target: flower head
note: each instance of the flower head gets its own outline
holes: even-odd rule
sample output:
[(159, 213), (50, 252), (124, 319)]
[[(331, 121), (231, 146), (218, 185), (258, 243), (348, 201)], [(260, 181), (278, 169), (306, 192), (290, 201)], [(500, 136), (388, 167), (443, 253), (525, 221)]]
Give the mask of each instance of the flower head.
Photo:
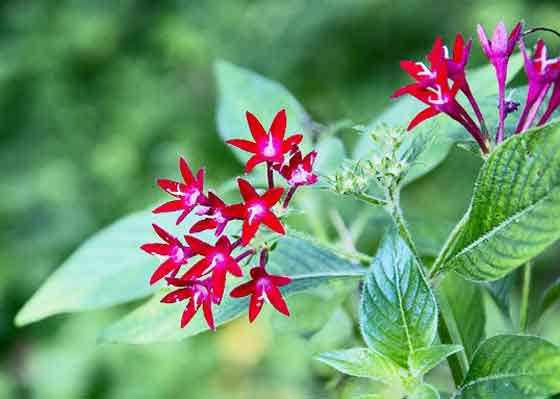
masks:
[(291, 282), (291, 278), (284, 276), (268, 274), (263, 266), (258, 266), (251, 269), (250, 273), (251, 277), (250, 281), (239, 286), (233, 289), (230, 294), (233, 297), (240, 297), (251, 296), (249, 308), (249, 319), (252, 323), (260, 312), (265, 301), (268, 302), (281, 313), (287, 316), (291, 315), (278, 287), (286, 285)]
[(483, 27), (479, 24), (477, 27), (477, 31), (482, 48), (485, 54), (488, 58), (494, 64), (502, 62), (501, 59), (506, 59), (510, 57), (516, 45), (520, 38), (523, 25), (522, 22), (517, 23), (513, 30), (512, 30), (508, 37), (507, 29), (504, 22), (499, 22), (495, 29), (494, 33), (491, 40), (488, 40)]
[(185, 239), (193, 252), (198, 255), (202, 255), (204, 258), (200, 260), (189, 269), (182, 279), (189, 280), (207, 275), (208, 273), (212, 273), (211, 281), (213, 293), (217, 299), (217, 303), (221, 302), (223, 295), (227, 272), (237, 277), (241, 277), (243, 274), (238, 262), (231, 256), (232, 251), (235, 249), (227, 237), (223, 236), (219, 238), (214, 247), (192, 236), (185, 236)]
[(313, 172), (313, 164), (317, 155), (316, 151), (313, 151), (303, 157), (299, 147), (295, 146), (292, 149), (292, 154), (288, 162), (282, 165), (276, 163), (275, 167), (286, 180), (291, 187), (295, 187), (316, 184), (319, 178)]
[(191, 227), (190, 232), (191, 234), (201, 232), (207, 230), (211, 230), (215, 229), (215, 236), (217, 237), (222, 234), (231, 218), (224, 215), (223, 210), (227, 205), (217, 195), (212, 192), (209, 192), (208, 197), (208, 207), (197, 213), (200, 216), (205, 216), (205, 219), (198, 221)]
[(153, 227), (156, 233), (165, 243), (151, 243), (142, 245), (141, 249), (150, 254), (167, 258), (156, 270), (151, 277), (150, 284), (153, 284), (170, 274), (176, 274), (182, 266), (187, 263), (189, 258), (193, 256), (193, 251), (189, 248), (185, 246), (175, 237), (156, 224), (152, 224)]
[(188, 304), (183, 312), (181, 320), (181, 328), (184, 328), (192, 319), (200, 307), (202, 307), (205, 318), (210, 329), (215, 330), (214, 320), (212, 310), (212, 304), (217, 303), (217, 299), (212, 290), (212, 286), (209, 279), (203, 280), (187, 280), (175, 278), (167, 278), (168, 284), (180, 288), (171, 292), (161, 299), (161, 303), (173, 303), (189, 299)]
[(245, 203), (228, 206), (222, 210), (226, 216), (231, 218), (243, 220), (242, 233), (242, 245), (246, 246), (254, 237), (261, 224), (264, 224), (279, 234), (285, 234), (285, 230), (280, 221), (270, 209), (281, 199), (284, 189), (282, 188), (273, 188), (268, 190), (260, 197), (251, 184), (242, 178), (238, 178), (238, 184), (241, 195)]
[(243, 150), (254, 154), (247, 162), (245, 168), (245, 173), (249, 173), (257, 164), (265, 162), (276, 163), (283, 163), (285, 154), (289, 152), (293, 144), (298, 144), (302, 141), (303, 136), (299, 134), (293, 135), (285, 139), (286, 123), (286, 114), (285, 110), (281, 110), (275, 116), (268, 133), (265, 130), (257, 118), (249, 112), (245, 112), (250, 131), (255, 142), (241, 139), (228, 140), (227, 143)]
[(184, 183), (177, 182), (166, 179), (158, 179), (157, 184), (166, 192), (178, 199), (165, 203), (152, 211), (155, 213), (182, 211), (176, 222), (177, 225), (181, 223), (188, 214), (198, 205), (207, 203), (208, 201), (203, 192), (204, 176), (204, 169), (199, 169), (196, 178), (182, 156), (180, 159), (180, 168)]

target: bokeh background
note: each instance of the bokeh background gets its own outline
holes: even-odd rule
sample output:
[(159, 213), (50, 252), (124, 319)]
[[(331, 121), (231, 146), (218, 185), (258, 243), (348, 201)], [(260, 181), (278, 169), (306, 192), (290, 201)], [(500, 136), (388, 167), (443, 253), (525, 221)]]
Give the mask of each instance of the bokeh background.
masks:
[[(69, 1), (6, 1), (0, 5), (0, 398), (255, 398), (282, 399), (337, 397), (330, 389), (336, 384), (343, 387), (342, 397), (349, 397), (353, 381), (333, 381), (333, 375), (310, 361), (313, 344), (305, 336), (263, 321), (248, 329), (244, 319), (214, 334), (206, 334), (179, 344), (143, 346), (96, 345), (96, 333), (131, 307), (127, 306), (79, 315), (59, 316), (18, 330), (12, 323), (16, 312), (53, 270), (88, 236), (124, 214), (144, 208), (163, 197), (155, 185), (156, 176), (175, 176), (178, 154), (186, 155), (192, 164), (207, 167), (211, 186), (239, 173), (240, 166), (217, 136), (214, 122), (216, 93), (212, 73), (212, 62), (221, 58), (282, 82), (297, 96), (314, 118), (326, 123), (348, 118), (357, 123), (367, 123), (389, 103), (388, 95), (407, 79), (398, 67), (398, 60), (423, 55), (439, 33), (449, 42), (458, 31), (473, 36), (478, 21), (490, 27), (502, 18), (510, 25), (521, 17), (530, 25), (544, 25), (559, 28), (560, 8), (556, 0), (388, 1), (377, 0), (193, 1)], [(468, 154), (456, 149), (445, 163), (406, 190), (404, 201), (410, 214), (456, 221), (468, 202), (479, 162)], [(542, 286), (560, 273), (554, 250), (540, 260), (537, 285)], [(364, 251), (374, 252), (374, 239), (366, 235), (360, 241)], [(484, 62), (478, 44), (474, 46), (472, 65)], [(551, 314), (549, 325), (558, 327), (559, 314)], [(333, 335), (344, 341), (346, 333), (341, 326)], [(352, 144), (352, 133), (343, 133), (347, 143)]]

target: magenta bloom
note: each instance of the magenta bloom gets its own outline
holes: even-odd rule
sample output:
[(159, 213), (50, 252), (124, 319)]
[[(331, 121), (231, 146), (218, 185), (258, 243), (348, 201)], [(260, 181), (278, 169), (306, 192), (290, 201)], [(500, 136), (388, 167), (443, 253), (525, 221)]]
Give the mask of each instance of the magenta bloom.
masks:
[(202, 307), (205, 318), (210, 329), (214, 331), (215, 327), (211, 304), (216, 303), (216, 298), (212, 291), (211, 284), (209, 279), (203, 280), (186, 280), (174, 278), (166, 278), (169, 284), (180, 288), (171, 292), (161, 299), (161, 303), (173, 303), (189, 299), (188, 304), (183, 312), (181, 320), (181, 328), (184, 328), (192, 319), (200, 307)]
[(204, 257), (188, 270), (188, 271), (181, 279), (188, 280), (201, 277), (211, 272), (212, 289), (217, 301), (216, 303), (220, 303), (223, 296), (226, 278), (226, 274), (229, 273), (237, 277), (241, 277), (243, 273), (237, 261), (231, 256), (231, 252), (235, 249), (227, 237), (223, 236), (218, 239), (214, 247), (192, 236), (185, 236), (185, 239), (193, 252)]
[(504, 139), (504, 123), (506, 115), (505, 102), (505, 86), (507, 75), (507, 68), (510, 57), (516, 45), (520, 38), (523, 25), (520, 21), (508, 36), (507, 29), (504, 23), (500, 21), (495, 30), (491, 41), (488, 40), (485, 32), (482, 26), (478, 24), (477, 28), (479, 39), (484, 52), (493, 65), (495, 69), (498, 82), (499, 106), (499, 121), (498, 130), (496, 136), (496, 142), (499, 143)]
[(209, 203), (208, 207), (197, 214), (201, 216), (205, 216), (205, 219), (198, 221), (191, 227), (190, 232), (191, 234), (201, 232), (207, 230), (215, 230), (215, 236), (217, 237), (221, 235), (231, 218), (229, 218), (223, 214), (223, 210), (227, 205), (218, 196), (211, 192), (209, 192), (208, 199)]
[(260, 312), (265, 301), (268, 302), (281, 313), (287, 316), (291, 315), (278, 287), (286, 285), (291, 282), (291, 278), (284, 276), (268, 274), (262, 266), (258, 266), (251, 269), (250, 274), (252, 279), (248, 282), (241, 285), (233, 289), (230, 294), (233, 297), (239, 298), (251, 295), (249, 309), (249, 319), (252, 323)]
[(246, 247), (254, 237), (262, 223), (278, 234), (285, 234), (285, 230), (280, 221), (270, 209), (281, 199), (284, 189), (282, 188), (273, 188), (268, 190), (260, 197), (251, 184), (242, 178), (238, 178), (238, 184), (240, 192), (245, 202), (241, 204), (232, 205), (224, 208), (223, 212), (228, 217), (243, 220), (242, 233), (242, 245)]
[(153, 227), (156, 233), (166, 243), (151, 243), (142, 245), (141, 249), (150, 254), (167, 258), (156, 270), (151, 277), (150, 282), (151, 285), (162, 279), (164, 277), (170, 274), (176, 275), (182, 265), (186, 264), (189, 258), (193, 256), (193, 252), (190, 248), (186, 247), (175, 237), (156, 224), (152, 224)]
[(299, 147), (295, 146), (292, 149), (292, 154), (288, 162), (282, 165), (277, 164), (275, 167), (286, 180), (289, 186), (295, 187), (317, 184), (318, 178), (313, 172), (313, 164), (317, 155), (317, 151), (312, 151), (303, 158)]
[(398, 90), (392, 97), (406, 93), (415, 97), (427, 105), (428, 107), (415, 116), (408, 126), (408, 130), (412, 130), (416, 126), (424, 121), (441, 113), (445, 113), (464, 126), (467, 131), (475, 138), (484, 153), (488, 153), (488, 147), (485, 139), (481, 131), (463, 107), (458, 102), (455, 98), (460, 87), (463, 81), (455, 81), (452, 87), (449, 86), (448, 77), (448, 64), (442, 61), (438, 66), (435, 72), (435, 78), (429, 85), (415, 84), (406, 86)]
[(560, 75), (555, 81), (553, 90), (546, 110), (539, 121), (537, 126), (540, 126), (547, 122), (550, 118), (552, 114), (560, 105)]
[(560, 58), (549, 59), (547, 48), (543, 40), (539, 39), (532, 58), (529, 57), (522, 40), (520, 46), (524, 59), (525, 70), (528, 78), (528, 94), (524, 108), (516, 129), (517, 134), (530, 128), (543, 101), (552, 84), (557, 80), (560, 75)]
[(252, 137), (256, 141), (252, 142), (247, 140), (239, 139), (228, 140), (227, 143), (243, 150), (254, 154), (247, 162), (245, 168), (245, 173), (249, 173), (257, 164), (265, 162), (272, 163), (283, 163), (285, 154), (289, 152), (293, 144), (298, 144), (302, 141), (303, 136), (299, 134), (293, 135), (284, 139), (286, 128), (286, 115), (285, 110), (281, 110), (275, 116), (268, 133), (265, 130), (261, 124), (255, 116), (249, 112), (246, 112), (246, 117)]
[(165, 203), (152, 211), (157, 213), (182, 211), (176, 222), (177, 225), (181, 223), (188, 214), (199, 204), (204, 204), (208, 202), (207, 198), (203, 195), (204, 174), (204, 170), (200, 169), (197, 173), (196, 179), (192, 174), (191, 170), (182, 156), (180, 159), (180, 168), (184, 183), (177, 182), (166, 179), (158, 179), (157, 183), (164, 191), (178, 199)]

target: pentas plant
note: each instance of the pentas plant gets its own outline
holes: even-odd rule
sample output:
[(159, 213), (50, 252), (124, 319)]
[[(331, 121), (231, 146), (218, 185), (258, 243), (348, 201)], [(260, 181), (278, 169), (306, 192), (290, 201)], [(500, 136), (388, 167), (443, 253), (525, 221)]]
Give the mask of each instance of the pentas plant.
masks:
[[(509, 34), (504, 23), (499, 22), (490, 41), (487, 37), (484, 29), (480, 24), (477, 29), (480, 43), (484, 53), (495, 69), (498, 89), (498, 124), (494, 139), (487, 128), (485, 120), (476, 99), (476, 93), (472, 93), (465, 69), (468, 63), (472, 40), (468, 40), (466, 44), (462, 35), (458, 34), (455, 40), (452, 55), (440, 37), (436, 38), (432, 50), (426, 57), (429, 62), (429, 67), (426, 63), (405, 60), (401, 62), (401, 68), (409, 74), (417, 82), (398, 89), (391, 97), (396, 98), (406, 94), (413, 96), (428, 106), (408, 124), (409, 131), (424, 121), (441, 113), (446, 114), (462, 125), (478, 144), (483, 154), (487, 154), (506, 137), (505, 121), (509, 114), (518, 110), (518, 104), (506, 99), (505, 91), (509, 60), (518, 46), (523, 54), (529, 86), (527, 97), (523, 111), (517, 122), (516, 134), (526, 131), (535, 125), (540, 126), (547, 122), (560, 103), (560, 57), (549, 58), (544, 40), (538, 41), (531, 57), (525, 48), (522, 32), (523, 23), (519, 21)], [(457, 99), (459, 91), (464, 94), (477, 121), (476, 122)], [(545, 111), (537, 122), (535, 119), (550, 89), (554, 84), (554, 89)]]
[[(250, 280), (233, 289), (229, 295), (233, 297), (251, 296), (250, 302), (249, 319), (252, 323), (267, 301), (281, 313), (289, 317), (289, 310), (278, 288), (290, 283), (290, 277), (269, 274), (266, 269), (269, 248), (265, 245), (254, 248), (249, 248), (262, 226), (279, 235), (285, 235), (285, 229), (275, 210), (281, 207), (283, 214), (287, 210), (298, 187), (316, 184), (319, 179), (313, 171), (313, 164), (316, 157), (315, 150), (304, 156), (299, 146), (304, 136), (297, 134), (285, 138), (287, 120), (285, 110), (280, 110), (275, 116), (268, 132), (253, 114), (246, 112), (247, 123), (254, 142), (240, 139), (228, 140), (228, 144), (254, 154), (245, 164), (245, 172), (249, 174), (259, 163), (265, 163), (268, 177), (268, 189), (261, 193), (248, 181), (240, 177), (237, 181), (242, 203), (227, 205), (215, 192), (204, 192), (204, 169), (199, 169), (195, 176), (184, 158), (180, 157), (179, 166), (184, 183), (161, 178), (156, 182), (165, 192), (176, 198), (154, 209), (153, 213), (172, 212), (181, 212), (175, 224), (179, 225), (193, 210), (199, 218), (189, 229), (189, 234), (184, 235), (184, 242), (172, 235), (156, 224), (152, 225), (155, 232), (165, 242), (145, 244), (140, 248), (150, 254), (163, 258), (163, 262), (157, 267), (150, 280), (151, 285), (163, 279), (175, 289), (162, 298), (161, 303), (174, 303), (180, 301), (188, 301), (181, 319), (181, 327), (185, 327), (201, 307), (210, 330), (215, 328), (212, 306), (219, 306), (223, 299), (229, 274), (239, 279), (245, 275), (240, 264), (260, 251), (259, 264), (250, 270)], [(242, 222), (241, 237), (235, 238), (226, 233), (227, 224), (236, 221)], [(193, 235), (211, 229), (217, 238), (214, 244), (206, 242)], [(284, 178), (290, 190), (275, 185), (274, 173)]]

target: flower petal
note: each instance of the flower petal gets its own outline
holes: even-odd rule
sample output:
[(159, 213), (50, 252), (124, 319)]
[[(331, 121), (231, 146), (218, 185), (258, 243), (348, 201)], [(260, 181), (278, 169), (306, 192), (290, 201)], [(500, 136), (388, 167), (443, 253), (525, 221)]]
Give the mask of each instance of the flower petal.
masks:
[(237, 180), (240, 193), (246, 203), (247, 202), (258, 197), (258, 195), (256, 191), (251, 184), (247, 181), (241, 178), (238, 178)]
[(195, 306), (194, 301), (191, 299), (183, 312), (181, 320), (181, 328), (183, 328), (191, 321), (193, 317), (196, 313), (197, 309)]
[(152, 226), (157, 235), (162, 239), (168, 243), (175, 243), (177, 240), (174, 236), (169, 233), (157, 224), (153, 223)]
[(246, 212), (246, 207), (242, 204), (234, 204), (236, 205), (231, 205), (226, 207), (222, 210), (222, 214), (227, 217), (229, 218), (238, 219), (244, 219)]
[(222, 300), (225, 287), (226, 275), (226, 270), (222, 267), (218, 268), (214, 268), (211, 279), (212, 283), (212, 287), (214, 295), (218, 298), (218, 304)]
[(206, 219), (195, 223), (188, 232), (192, 234), (194, 233), (198, 233), (207, 230), (211, 230), (217, 227), (217, 223), (215, 219)]
[(255, 141), (258, 142), (267, 139), (267, 134), (265, 130), (257, 118), (251, 113), (247, 111), (246, 113), (246, 117), (251, 134)]
[(179, 200), (174, 200), (165, 203), (153, 210), (152, 212), (155, 213), (173, 212), (184, 209), (183, 201)]
[(440, 113), (439, 112), (439, 111), (434, 108), (429, 107), (431, 108), (427, 108), (416, 115), (413, 119), (409, 124), (407, 130), (409, 131), (411, 130), (419, 124), (424, 121)]
[(261, 296), (256, 293), (255, 293), (251, 296), (250, 300), (249, 309), (249, 321), (252, 323), (256, 318), (260, 312), (263, 306), (264, 300)]
[(145, 244), (140, 247), (141, 249), (151, 255), (160, 255), (164, 256), (169, 255), (169, 251), (170, 247), (168, 244), (156, 243), (152, 243), (148, 244)]
[(282, 147), (282, 151), (284, 154), (289, 152), (293, 145), (299, 145), (303, 139), (303, 135), (299, 134), (297, 134), (289, 137), (285, 140), (283, 142)]
[(189, 166), (183, 157), (180, 157), (179, 163), (180, 167), (181, 174), (184, 180), (187, 185), (193, 185), (194, 181), (194, 177), (191, 170)]
[(242, 270), (238, 263), (236, 261), (232, 259), (228, 259), (226, 265), (227, 271), (233, 275), (237, 277), (241, 277), (243, 274)]
[(271, 212), (269, 212), (263, 217), (262, 222), (266, 225), (272, 230), (279, 234), (285, 234), (285, 230), (279, 219)]
[(202, 193), (204, 185), (204, 169), (202, 168), (200, 169), (199, 169), (197, 173), (196, 186), (200, 191), (202, 195)]
[(260, 155), (253, 155), (247, 162), (244, 170), (246, 174), (250, 173), (254, 168), (257, 165), (266, 161), (267, 160)]
[(179, 265), (171, 259), (168, 259), (159, 266), (153, 274), (150, 279), (150, 285), (154, 284), (172, 272), (176, 269), (180, 267), (180, 265)]
[(181, 278), (183, 280), (187, 280), (196, 279), (203, 276), (203, 275), (208, 274), (211, 270), (208, 269), (209, 265), (208, 261), (204, 258), (195, 263)]
[(273, 285), (268, 285), (266, 291), (267, 297), (272, 305), (281, 313), (287, 316), (291, 315), (290, 314), (289, 310), (283, 298), (281, 293), (277, 287)]
[(227, 236), (221, 236), (217, 241), (215, 247), (221, 251), (222, 252), (229, 254), (231, 251), (231, 244)]
[(205, 301), (203, 305), (203, 310), (205, 318), (209, 327), (212, 331), (215, 331), (215, 327), (214, 320), (212, 312), (211, 302), (207, 301)]
[(453, 60), (458, 63), (460, 63), (463, 57), (464, 49), (464, 40), (461, 34), (459, 32), (456, 36), (454, 43), (453, 52)]
[(160, 301), (160, 302), (165, 303), (174, 303), (190, 298), (192, 295), (192, 289), (190, 288), (184, 288), (176, 290), (175, 290), (169, 293), (163, 297)]
[(291, 278), (287, 276), (277, 275), (269, 275), (268, 277), (273, 284), (278, 287), (280, 287), (288, 284), (291, 283), (292, 279)]
[(284, 138), (286, 127), (286, 112), (284, 108), (276, 114), (270, 127), (270, 134), (274, 137), (281, 140)]
[(247, 140), (239, 139), (233, 139), (231, 140), (227, 140), (226, 143), (230, 145), (234, 146), (248, 152), (253, 153), (257, 153), (257, 147), (256, 143)]
[(281, 198), (283, 194), (284, 190), (285, 189), (281, 187), (278, 187), (270, 189), (261, 196), (261, 199), (266, 203), (269, 208), (273, 207)]
[(240, 285), (236, 287), (230, 292), (230, 296), (233, 297), (237, 298), (244, 297), (250, 295), (254, 292), (255, 288), (255, 280), (251, 280), (247, 282)]
[(256, 223), (250, 224), (246, 219), (243, 223), (242, 230), (242, 244), (243, 246), (247, 246), (255, 236), (260, 224), (259, 222), (254, 222)]
[(189, 235), (185, 235), (185, 239), (188, 244), (195, 253), (205, 256), (209, 254), (213, 249), (214, 248), (210, 245), (201, 240), (193, 236)]
[(167, 193), (178, 198), (183, 197), (188, 188), (185, 184), (177, 182), (172, 180), (166, 179), (158, 179), (157, 184)]

